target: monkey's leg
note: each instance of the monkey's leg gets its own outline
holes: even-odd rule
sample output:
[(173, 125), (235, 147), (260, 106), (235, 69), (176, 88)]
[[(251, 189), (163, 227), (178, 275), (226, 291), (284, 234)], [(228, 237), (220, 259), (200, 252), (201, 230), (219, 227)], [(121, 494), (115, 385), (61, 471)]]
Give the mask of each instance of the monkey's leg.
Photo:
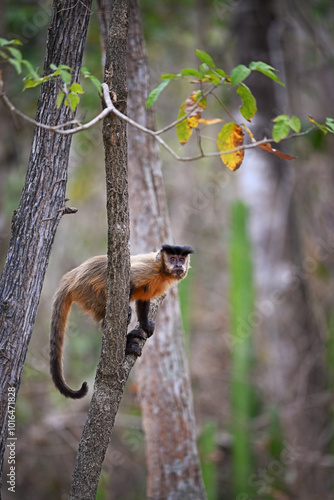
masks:
[(138, 300), (136, 302), (136, 308), (138, 320), (142, 329), (146, 332), (148, 337), (149, 337), (153, 334), (155, 326), (155, 322), (149, 319), (148, 316), (150, 305), (150, 301), (146, 301)]

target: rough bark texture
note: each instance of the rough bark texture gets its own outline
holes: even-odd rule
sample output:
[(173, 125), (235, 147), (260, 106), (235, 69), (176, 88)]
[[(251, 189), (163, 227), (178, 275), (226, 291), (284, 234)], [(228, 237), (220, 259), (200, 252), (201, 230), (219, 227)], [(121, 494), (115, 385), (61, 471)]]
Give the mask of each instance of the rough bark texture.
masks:
[[(139, 361), (139, 398), (143, 416), (143, 423), (146, 439), (148, 476), (147, 481), (147, 497), (151, 499), (205, 499), (205, 495), (196, 445), (196, 433), (191, 390), (183, 338), (177, 289), (173, 289), (161, 305), (154, 335), (146, 344), (142, 356)], [(136, 253), (150, 251), (163, 243), (172, 242), (172, 232), (167, 210), (167, 205), (157, 145), (153, 138), (131, 127), (128, 134), (129, 162), (129, 184), (131, 219), (131, 252)], [(144, 109), (149, 89), (149, 72), (143, 32), (140, 20), (137, 0), (130, 0), (129, 52), (128, 57), (128, 115), (137, 122), (149, 128), (154, 128), (154, 117), (152, 112)], [(188, 242), (177, 242), (183, 244)]]
[[(95, 499), (102, 465), (109, 442), (116, 415), (133, 359), (124, 365), (127, 324), (130, 274), (128, 185), (126, 124), (113, 115), (109, 115), (103, 122), (103, 137), (105, 150), (108, 226), (108, 253), (107, 300), (105, 324), (100, 358), (97, 370), (92, 400), (80, 443), (71, 486), (70, 499)], [(128, 19), (128, 1), (112, 1), (105, 69), (105, 79), (118, 108), (122, 113), (126, 113), (127, 90), (126, 83), (126, 66)]]
[[(288, 465), (291, 478), (291, 489), (296, 499), (307, 500), (326, 497), (328, 490), (328, 470), (313, 458), (321, 456), (323, 443), (322, 439), (326, 418), (326, 408), (314, 404), (318, 396), (326, 390), (322, 357), (323, 341), (312, 312), (306, 281), (295, 274), (297, 270), (302, 268), (301, 244), (296, 220), (293, 196), (293, 177), (291, 167), (269, 155), (254, 151), (248, 155), (239, 179), (243, 199), (251, 209), (251, 230), (256, 262), (257, 297), (256, 308), (257, 351), (262, 361), (258, 380), (264, 393), (266, 404), (277, 407), (282, 421), (286, 445), (295, 448), (294, 460)], [(251, 61), (262, 60), (276, 67), (283, 62), (276, 57), (282, 52), (277, 30), (278, 22), (275, 18), (275, 3), (262, 0), (253, 0), (241, 5), (236, 25), (240, 50), (239, 62), (247, 64)], [(258, 138), (273, 116), (286, 111), (278, 90), (270, 80), (259, 77), (253, 85), (260, 110), (257, 118)]]
[[(7, 387), (14, 387), (18, 391), (27, 350), (34, 324), (41, 291), (52, 244), (65, 202), (68, 160), (71, 141), (71, 136), (58, 135), (40, 128), (35, 128), (30, 158), (25, 182), (19, 206), (13, 215), (10, 244), (0, 284), (0, 369), (1, 391), (0, 416), (1, 426), (1, 461), (2, 463), (7, 431)], [(82, 57), (90, 14), (91, 0), (74, 3), (68, 0), (54, 1), (48, 34), (44, 71), (48, 72), (49, 64), (67, 64), (75, 70), (75, 81), (79, 80)], [(56, 108), (56, 100), (61, 84), (56, 81), (43, 83), (37, 109), (36, 120), (49, 125), (57, 125), (72, 119), (72, 114), (67, 107)], [(53, 218), (47, 222), (42, 220), (46, 218)]]

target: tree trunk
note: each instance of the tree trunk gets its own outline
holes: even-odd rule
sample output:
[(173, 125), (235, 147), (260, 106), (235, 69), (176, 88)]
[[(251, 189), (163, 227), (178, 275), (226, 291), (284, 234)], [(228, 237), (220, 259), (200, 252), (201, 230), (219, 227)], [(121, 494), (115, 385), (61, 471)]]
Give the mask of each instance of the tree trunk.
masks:
[[(94, 390), (87, 419), (80, 443), (73, 475), (70, 499), (95, 499), (102, 466), (113, 428), (115, 419), (132, 363), (125, 361), (125, 351), (130, 283), (129, 225), (127, 149), (126, 123), (113, 115), (109, 115), (103, 122), (103, 135), (105, 152), (108, 228), (108, 252), (107, 303), (101, 354), (96, 374)], [(106, 58), (105, 79), (119, 111), (125, 114), (127, 105), (126, 66), (128, 22), (128, 1), (112, 1)]]
[[(305, 500), (326, 498), (328, 474), (325, 468), (311, 458), (322, 454), (322, 442), (320, 438), (323, 432), (326, 419), (326, 407), (318, 407), (311, 401), (326, 389), (322, 359), (323, 342), (313, 314), (306, 281), (295, 272), (303, 267), (302, 254), (293, 196), (293, 178), (292, 167), (272, 156), (255, 150), (248, 154), (238, 178), (243, 200), (251, 209), (251, 230), (255, 260), (255, 273), (257, 284), (256, 319), (256, 342), (259, 359), (258, 380), (265, 396), (265, 403), (278, 408), (287, 447), (294, 450), (293, 457), (287, 466), (291, 480), (291, 488), (296, 499)], [(283, 62), (276, 57), (282, 52), (276, 30), (280, 22), (275, 16), (275, 3), (262, 0), (249, 0), (246, 4), (240, 4), (236, 26), (241, 62), (248, 65), (250, 61), (264, 61), (276, 67)], [(279, 89), (269, 80), (259, 76), (253, 86), (259, 109), (256, 121), (257, 129), (256, 138), (261, 139), (260, 133), (267, 136), (271, 133), (265, 129), (276, 114), (287, 111)], [(283, 65), (277, 69), (284, 71)]]
[[(147, 483), (147, 497), (151, 499), (205, 499), (205, 495), (196, 445), (196, 432), (190, 383), (185, 351), (177, 290), (173, 289), (161, 305), (155, 333), (146, 344), (142, 357), (139, 361), (139, 399), (143, 416), (143, 423), (146, 439), (148, 476)], [(133, 253), (147, 252), (160, 247), (162, 243), (172, 242), (172, 232), (167, 210), (167, 205), (157, 144), (153, 138), (132, 127), (129, 130), (129, 184), (131, 219), (131, 248)], [(128, 61), (128, 114), (135, 121), (149, 128), (154, 128), (154, 117), (152, 112), (144, 109), (149, 89), (149, 70), (137, 0), (131, 0)]]
[[(32, 146), (26, 178), (19, 206), (13, 215), (10, 244), (0, 284), (0, 359), (1, 400), (0, 407), (1, 431), (1, 464), (3, 459), (7, 433), (7, 401), (8, 389), (14, 388), (16, 396), (19, 387), (24, 363), (34, 324), (45, 273), (55, 233), (60, 220), (65, 202), (68, 160), (71, 141), (71, 136), (61, 135), (36, 127), (34, 133)], [(91, 0), (85, 0), (74, 3), (68, 0), (56, 0), (53, 5), (47, 42), (47, 48), (43, 72), (48, 73), (50, 64), (65, 64), (74, 69), (74, 81), (79, 80), (83, 52), (90, 14)], [(57, 95), (60, 89), (59, 80), (43, 83), (37, 109), (36, 120), (49, 125), (57, 125), (72, 119), (72, 114), (68, 107), (62, 106), (57, 110), (56, 103)], [(48, 217), (52, 220), (42, 221)]]

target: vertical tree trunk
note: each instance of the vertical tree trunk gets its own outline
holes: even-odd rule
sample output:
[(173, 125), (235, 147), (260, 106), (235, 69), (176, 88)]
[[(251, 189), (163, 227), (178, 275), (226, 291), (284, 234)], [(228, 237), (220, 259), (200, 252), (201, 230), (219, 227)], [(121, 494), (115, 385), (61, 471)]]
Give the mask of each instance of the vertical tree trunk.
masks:
[[(257, 348), (259, 357), (262, 361), (259, 371), (259, 379), (267, 404), (278, 407), (283, 427), (286, 444), (294, 449), (294, 456), (288, 465), (294, 497), (303, 500), (327, 497), (327, 470), (312, 459), (315, 454), (321, 456), (322, 443), (320, 437), (325, 426), (326, 409), (312, 404), (311, 400), (326, 389), (321, 355), (323, 344), (319, 330), (313, 315), (306, 282), (295, 273), (302, 268), (301, 244), (295, 216), (292, 168), (273, 156), (253, 150), (247, 157), (239, 179), (243, 199), (251, 210), (251, 228), (256, 264), (257, 295), (256, 310)], [(262, 0), (250, 0), (240, 5), (236, 25), (239, 47), (239, 61), (246, 64), (253, 60), (262, 60), (276, 67), (281, 62), (277, 57), (281, 50), (280, 41), (275, 31), (280, 21), (275, 16), (275, 3)], [(259, 111), (256, 121), (258, 138), (271, 133), (265, 129), (276, 114), (287, 111), (273, 82), (259, 76), (253, 86), (258, 102)], [(279, 69), (284, 70), (283, 64)]]
[[(134, 359), (124, 364), (130, 282), (129, 225), (127, 152), (126, 123), (113, 115), (109, 115), (103, 122), (103, 136), (105, 152), (108, 228), (108, 264), (106, 312), (101, 354), (96, 374), (94, 390), (87, 419), (80, 443), (74, 470), (70, 496), (70, 500), (95, 499), (102, 466), (127, 378)], [(119, 110), (125, 114), (127, 105), (126, 69), (128, 22), (128, 2), (114, 0), (111, 4), (111, 13), (108, 34), (105, 73), (105, 80)]]
[[(7, 396), (8, 388), (14, 388), (17, 395), (27, 350), (34, 324), (41, 291), (53, 241), (65, 201), (68, 159), (71, 141), (71, 136), (61, 135), (36, 127), (34, 133), (32, 146), (26, 178), (19, 206), (13, 215), (10, 244), (0, 284), (0, 366), (1, 396), (0, 408), (1, 436), (0, 454), (2, 463), (7, 431)], [(56, 0), (53, 5), (47, 42), (47, 48), (43, 72), (48, 73), (50, 64), (66, 64), (75, 70), (75, 81), (79, 80), (83, 52), (90, 14), (91, 0), (85, 0), (73, 3), (69, 0)], [(56, 108), (56, 101), (60, 86), (58, 81), (43, 83), (37, 109), (36, 120), (49, 125), (57, 125), (72, 119), (72, 114), (68, 107)], [(42, 221), (48, 217), (52, 220)]]
[[(146, 343), (142, 357), (139, 361), (139, 398), (143, 416), (143, 423), (146, 439), (148, 476), (147, 497), (151, 499), (204, 499), (205, 495), (201, 475), (196, 442), (196, 433), (191, 389), (184, 345), (177, 289), (170, 292), (160, 308), (155, 333)], [(131, 243), (132, 253), (144, 252), (160, 247), (163, 242), (172, 242), (172, 233), (168, 215), (166, 199), (157, 145), (153, 138), (131, 127), (129, 131), (129, 184), (131, 219)], [(154, 117), (152, 112), (144, 109), (149, 89), (149, 71), (137, 0), (131, 0), (129, 35), (128, 68), (128, 86), (129, 90), (128, 109), (129, 116), (141, 124), (150, 128), (154, 128)]]

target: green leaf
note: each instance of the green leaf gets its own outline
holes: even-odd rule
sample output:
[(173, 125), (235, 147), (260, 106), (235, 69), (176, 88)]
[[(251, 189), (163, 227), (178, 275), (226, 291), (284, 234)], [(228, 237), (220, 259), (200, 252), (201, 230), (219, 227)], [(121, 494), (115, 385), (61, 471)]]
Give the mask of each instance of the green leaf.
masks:
[(242, 82), (242, 81), (248, 77), (251, 72), (251, 70), (244, 65), (241, 64), (234, 68), (231, 73), (231, 86), (234, 86)]
[(196, 77), (201, 79), (203, 75), (198, 71), (194, 69), (190, 68), (186, 68), (181, 71), (181, 76), (191, 76)]
[(74, 71), (75, 70), (67, 65), (61, 64), (57, 67), (60, 69), (68, 70), (74, 72)]
[(60, 107), (62, 103), (65, 96), (65, 93), (62, 91), (60, 91), (57, 97), (56, 104), (58, 109)]
[(84, 77), (88, 77), (91, 74), (87, 67), (82, 67), (81, 69), (81, 73)]
[(298, 133), (300, 132), (301, 126), (301, 122), (299, 118), (295, 116), (292, 116), (288, 122), (289, 125), (291, 129)]
[(246, 120), (251, 121), (251, 118), (256, 114), (257, 110), (257, 105), (255, 97), (253, 95), (250, 90), (245, 84), (240, 84), (242, 85), (239, 85), (236, 92), (240, 97), (243, 103), (244, 104), (240, 107), (240, 111)]
[(152, 90), (148, 97), (146, 104), (146, 109), (147, 109), (153, 105), (157, 99), (160, 94), (164, 89), (170, 82), (172, 80), (168, 79), (170, 80), (165, 79), (159, 84), (160, 85), (153, 90)]
[(178, 78), (182, 75), (180, 74), (174, 74), (168, 73), (166, 74), (162, 74), (161, 77), (162, 80), (168, 79), (169, 80), (176, 78)]
[(71, 75), (68, 71), (60, 69), (59, 72), (62, 79), (65, 84), (68, 85), (70, 84), (72, 76)]
[(205, 63), (203, 63), (199, 65), (199, 70), (201, 74), (201, 77), (207, 74), (207, 73), (210, 69), (210, 67)]
[(73, 110), (71, 111), (75, 111), (75, 110), (80, 101), (78, 94), (70, 92), (67, 97), (66, 100), (67, 104), (69, 101), (70, 108)]
[(37, 80), (34, 78), (32, 78), (28, 76), (24, 78), (24, 90), (29, 88), (33, 88), (36, 87), (41, 84), (41, 80)]
[(20, 61), (22, 60), (22, 56), (21, 51), (15, 48), (11, 47), (7, 46), (9, 47), (6, 47), (8, 51), (12, 56), (14, 58)]
[(54, 71), (58, 70), (58, 66), (54, 65), (56, 64), (51, 63), (50, 65), (50, 69), (54, 70)]
[(98, 91), (99, 94), (102, 95), (102, 87), (101, 83), (98, 78), (92, 75), (90, 76), (90, 80), (94, 86), (95, 86)]
[(209, 54), (208, 54), (204, 51), (197, 49), (196, 50), (196, 56), (204, 63), (209, 67), (213, 69), (215, 68), (215, 65), (213, 60)]
[[(183, 145), (189, 140), (191, 136), (193, 131), (191, 127), (189, 126), (188, 121), (189, 120), (185, 119), (176, 125), (176, 131), (177, 137), (180, 143)], [(178, 120), (184, 116), (186, 115), (185, 108), (185, 103), (184, 101), (180, 107), (178, 115)]]
[(278, 143), (279, 142), (283, 139), (288, 136), (290, 129), (290, 127), (287, 121), (280, 120), (276, 122), (275, 121), (273, 128), (273, 137), (274, 141)]
[(326, 123), (326, 127), (327, 129), (330, 133), (334, 133), (334, 119), (332, 118), (327, 117), (325, 123)]
[(22, 70), (21, 63), (21, 62), (16, 59), (10, 58), (8, 58), (8, 62), (14, 66), (18, 74), (20, 74)]
[(10, 40), (8, 40), (4, 38), (0, 38), (0, 46), (17, 45), (23, 45), (21, 44), (23, 43), (16, 39)]
[(215, 70), (216, 74), (217, 72), (219, 76), (223, 78), (227, 75), (226, 74), (222, 69), (215, 68), (214, 72)]
[(31, 76), (35, 79), (39, 79), (41, 77), (29, 61), (25, 60), (22, 60), (21, 63), (25, 66), (29, 73), (27, 76)]
[(82, 87), (79, 83), (74, 82), (70, 87), (71, 92), (81, 94), (85, 93), (84, 92), (84, 91)]
[(281, 114), (283, 115), (279, 115), (272, 120), (275, 122), (283, 121), (287, 122), (290, 118), (289, 115), (285, 114)]
[(217, 75), (215, 71), (210, 70), (205, 73), (204, 81), (209, 81), (215, 84), (215, 85), (219, 85), (221, 80), (219, 76)]
[(255, 70), (260, 72), (266, 76), (270, 78), (284, 87), (284, 83), (280, 81), (276, 74), (275, 75), (274, 71), (279, 71), (277, 70), (271, 66), (263, 62), (259, 61), (257, 62), (251, 62), (249, 66), (250, 70)]

